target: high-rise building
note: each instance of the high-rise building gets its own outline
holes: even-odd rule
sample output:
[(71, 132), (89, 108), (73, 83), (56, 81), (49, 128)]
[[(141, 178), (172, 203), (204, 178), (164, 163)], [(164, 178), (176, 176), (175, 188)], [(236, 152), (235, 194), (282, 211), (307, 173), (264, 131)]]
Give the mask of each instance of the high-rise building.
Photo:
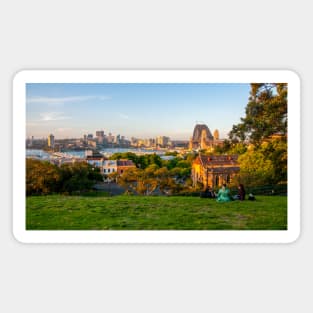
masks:
[(144, 145), (147, 147), (153, 147), (155, 144), (155, 139), (150, 138), (148, 139), (144, 139)]
[(131, 145), (133, 146), (137, 146), (138, 142), (138, 138), (132, 137), (131, 138)]
[(108, 143), (114, 143), (114, 141), (115, 137), (111, 134), (113, 133), (109, 133), (109, 136), (108, 134), (107, 139)]
[(96, 135), (98, 144), (103, 144), (104, 140), (104, 131), (100, 130), (102, 131), (96, 131)]
[(115, 138), (115, 142), (116, 144), (120, 144), (121, 138), (120, 134), (118, 134)]
[(96, 137), (104, 137), (104, 131), (100, 130), (102, 131), (96, 131)]
[(170, 138), (165, 136), (158, 136), (156, 139), (156, 144), (161, 146), (164, 147), (168, 145), (169, 144)]
[(50, 134), (48, 137), (48, 147), (53, 148), (54, 148), (55, 142), (53, 134)]

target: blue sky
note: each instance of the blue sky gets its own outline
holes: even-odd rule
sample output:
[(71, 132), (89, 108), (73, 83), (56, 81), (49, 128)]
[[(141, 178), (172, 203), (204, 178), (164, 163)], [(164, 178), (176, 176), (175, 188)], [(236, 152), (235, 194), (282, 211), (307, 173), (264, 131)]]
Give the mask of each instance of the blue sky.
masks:
[(90, 133), (95, 134), (95, 130), (104, 130), (106, 135), (110, 132), (114, 135), (120, 134), (128, 138), (133, 136), (139, 138), (153, 138), (160, 135), (168, 136), (172, 139), (188, 140), (191, 136), (196, 123), (205, 123), (213, 131), (218, 129), (223, 139), (231, 129), (233, 124), (237, 124), (245, 114), (245, 110), (248, 100), (250, 88), (250, 84), (153, 84), (147, 83), (133, 84), (68, 84), (37, 84), (27, 84), (26, 91), (26, 136), (38, 138), (47, 137), (51, 132), (57, 138), (81, 138), (85, 134)]

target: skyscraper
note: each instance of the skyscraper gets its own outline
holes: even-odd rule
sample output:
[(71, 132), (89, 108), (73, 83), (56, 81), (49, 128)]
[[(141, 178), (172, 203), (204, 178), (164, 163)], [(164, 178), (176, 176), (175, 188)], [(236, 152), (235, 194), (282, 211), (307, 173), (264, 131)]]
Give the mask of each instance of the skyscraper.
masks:
[(102, 131), (96, 131), (96, 137), (104, 137), (104, 131), (100, 130)]
[(102, 131), (96, 131), (97, 142), (100, 144), (103, 144), (104, 140), (104, 131), (100, 130)]
[(48, 147), (53, 148), (54, 148), (55, 142), (55, 140), (53, 134), (50, 134), (48, 137)]
[(168, 145), (169, 144), (170, 138), (165, 136), (158, 136), (156, 139), (156, 144), (161, 146), (164, 147)]

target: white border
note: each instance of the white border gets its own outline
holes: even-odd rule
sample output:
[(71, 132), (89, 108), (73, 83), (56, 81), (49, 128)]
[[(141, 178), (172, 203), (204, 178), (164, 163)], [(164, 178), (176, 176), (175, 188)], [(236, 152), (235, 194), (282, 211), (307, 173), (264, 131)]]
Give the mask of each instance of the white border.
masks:
[[(300, 236), (300, 80), (298, 75), (292, 71), (286, 70), (25, 70), (17, 73), (14, 78), (13, 85), (13, 234), (18, 241), (25, 243), (289, 243), (295, 241)], [(26, 215), (25, 204), (25, 157), (26, 83), (149, 83), (241, 83), (284, 82), (288, 83), (288, 230), (280, 231), (219, 231), (215, 230), (203, 231), (26, 231), (25, 226)]]

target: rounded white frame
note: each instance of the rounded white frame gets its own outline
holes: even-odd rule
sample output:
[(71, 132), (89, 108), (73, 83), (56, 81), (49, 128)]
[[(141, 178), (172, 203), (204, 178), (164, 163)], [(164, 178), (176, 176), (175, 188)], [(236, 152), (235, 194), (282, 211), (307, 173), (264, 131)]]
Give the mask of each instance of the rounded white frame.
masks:
[[(23, 70), (16, 74), (13, 81), (13, 235), (19, 241), (25, 243), (292, 243), (300, 236), (300, 78), (295, 72), (288, 70)], [(44, 231), (26, 230), (25, 187), (25, 161), (26, 83), (250, 83), (252, 82), (258, 83), (267, 82), (281, 82), (288, 83), (288, 230), (241, 231), (235, 230), (221, 231), (217, 230), (199, 231), (90, 231)]]

